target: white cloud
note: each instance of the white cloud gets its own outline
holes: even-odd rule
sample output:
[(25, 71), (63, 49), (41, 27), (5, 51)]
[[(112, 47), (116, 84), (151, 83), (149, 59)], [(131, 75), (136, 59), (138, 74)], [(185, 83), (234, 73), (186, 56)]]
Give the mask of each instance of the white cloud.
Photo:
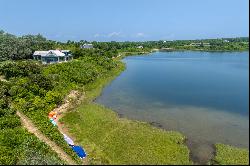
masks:
[(122, 32), (112, 32), (107, 34), (102, 34), (96, 33), (94, 36), (94, 38), (103, 37), (101, 38), (106, 38), (121, 37), (125, 37), (124, 33), (123, 35)]
[(95, 33), (94, 38), (100, 37), (102, 35), (98, 34), (96, 34)]
[(140, 32), (136, 34), (136, 37), (145, 37), (145, 34), (141, 32)]
[(110, 33), (106, 36), (108, 37), (112, 37), (121, 36), (121, 32), (113, 32), (111, 33)]

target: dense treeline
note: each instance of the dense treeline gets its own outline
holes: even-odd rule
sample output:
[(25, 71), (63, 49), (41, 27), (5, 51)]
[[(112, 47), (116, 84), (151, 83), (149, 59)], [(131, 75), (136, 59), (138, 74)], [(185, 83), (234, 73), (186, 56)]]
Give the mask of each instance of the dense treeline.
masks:
[[(19, 37), (17, 37), (14, 35), (0, 31), (0, 61), (9, 60), (31, 59), (34, 51), (38, 50), (61, 49), (67, 49), (71, 50), (76, 58), (81, 56), (92, 55), (96, 55), (110, 57), (114, 57), (122, 53), (131, 52), (136, 53), (145, 52), (149, 52), (153, 49), (159, 49), (166, 48), (174, 50), (194, 50), (217, 51), (234, 51), (249, 50), (249, 37), (229, 38), (215, 39), (193, 40), (186, 40), (164, 41), (163, 40), (157, 41), (135, 42), (117, 42), (113, 41), (109, 42), (99, 42), (93, 41), (92, 43), (95, 49), (81, 49), (80, 46), (88, 42), (83, 40), (79, 41), (68, 41), (64, 43), (50, 40), (48, 40), (41, 35), (26, 35)], [(138, 48), (139, 46), (143, 46), (143, 48)]]
[(56, 42), (47, 40), (43, 36), (39, 34), (37, 35), (26, 35), (21, 37), (17, 37), (14, 35), (0, 31), (0, 61), (9, 60), (29, 59), (33, 57), (31, 56), (35, 50), (44, 50), (53, 49), (54, 43)]
[[(215, 39), (193, 40), (184, 40), (166, 41), (160, 40), (161, 41), (156, 41), (134, 42), (114, 42), (116, 41), (108, 42), (92, 42), (92, 43), (95, 49), (96, 48), (107, 51), (112, 50), (116, 50), (119, 52), (144, 52), (152, 50), (150, 49), (155, 49), (170, 48), (174, 50), (180, 50), (178, 49), (189, 50), (194, 50), (198, 49), (202, 50), (221, 51), (235, 51), (248, 50), (249, 48), (248, 41), (249, 43), (249, 38), (247, 37), (240, 37), (238, 38), (227, 38)], [(143, 46), (143, 48), (138, 48), (139, 46)]]

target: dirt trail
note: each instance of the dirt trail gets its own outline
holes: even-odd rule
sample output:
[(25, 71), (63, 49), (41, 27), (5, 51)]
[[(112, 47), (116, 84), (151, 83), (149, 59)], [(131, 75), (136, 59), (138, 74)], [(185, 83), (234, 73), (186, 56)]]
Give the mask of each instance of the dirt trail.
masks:
[[(65, 99), (62, 105), (61, 105), (53, 110), (56, 114), (57, 116), (55, 120), (56, 123), (58, 127), (58, 130), (62, 133), (68, 135), (75, 143), (75, 141), (74, 137), (71, 137), (69, 132), (68, 131), (68, 130), (60, 120), (65, 114), (64, 113), (68, 111), (72, 108), (74, 108), (74, 105), (78, 104), (82, 101), (83, 101), (85, 95), (84, 94), (80, 94), (78, 91), (72, 90), (68, 96)], [(87, 156), (86, 158), (82, 160), (82, 164), (85, 165), (89, 164), (88, 163)]]
[(76, 165), (76, 163), (72, 160), (70, 156), (69, 156), (54, 142), (49, 139), (39, 131), (37, 127), (33, 124), (31, 120), (26, 117), (25, 115), (18, 111), (16, 113), (20, 118), (23, 125), (29, 132), (34, 134), (37, 138), (48, 145), (51, 149), (57, 153), (60, 158), (68, 164), (71, 165)]
[(65, 128), (63, 123), (59, 121), (61, 120), (60, 119), (66, 114), (62, 114), (68, 111), (75, 106), (73, 105), (76, 104), (84, 99), (84, 95), (80, 95), (78, 91), (74, 91), (74, 90), (70, 92), (70, 93), (65, 99), (62, 105), (61, 105), (53, 110), (57, 115), (57, 116), (55, 120), (56, 124), (57, 122), (58, 129), (61, 133), (68, 134), (68, 132), (67, 128)]

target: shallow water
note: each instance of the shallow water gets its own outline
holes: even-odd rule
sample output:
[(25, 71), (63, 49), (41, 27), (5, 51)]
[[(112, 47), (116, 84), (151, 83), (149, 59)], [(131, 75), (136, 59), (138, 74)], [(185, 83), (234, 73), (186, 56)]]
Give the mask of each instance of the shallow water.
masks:
[(127, 64), (127, 69), (108, 86), (103, 91), (102, 95), (95, 101), (111, 108), (126, 117), (133, 119), (150, 122), (168, 130), (177, 130), (184, 134), (188, 139), (188, 144), (191, 149), (193, 159), (201, 162), (211, 157), (212, 153), (212, 145), (215, 143), (223, 143), (241, 147), (249, 148), (249, 105), (248, 101), (249, 97), (249, 52), (206, 52), (187, 51), (183, 52), (155, 52), (150, 55), (126, 57), (123, 61)]

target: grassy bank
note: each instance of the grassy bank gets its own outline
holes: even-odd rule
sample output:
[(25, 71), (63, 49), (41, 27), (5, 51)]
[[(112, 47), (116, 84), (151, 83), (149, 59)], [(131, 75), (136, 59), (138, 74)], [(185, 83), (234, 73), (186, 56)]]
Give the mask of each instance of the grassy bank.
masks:
[(178, 132), (164, 131), (153, 127), (146, 123), (119, 118), (115, 112), (102, 106), (92, 102), (92, 100), (100, 94), (104, 86), (108, 83), (124, 69), (124, 64), (120, 63), (119, 67), (114, 70), (108, 75), (97, 80), (92, 84), (86, 85), (86, 98), (81, 106), (74, 111), (67, 114), (62, 120), (68, 127), (70, 132), (84, 148), (85, 147), (88, 153), (88, 159), (91, 164), (191, 164), (189, 157), (189, 149), (183, 144), (185, 137)]
[(227, 145), (220, 144), (216, 144), (215, 146), (216, 148), (216, 153), (215, 157), (211, 163), (213, 164), (226, 165), (249, 165), (249, 151), (245, 149), (238, 148)]

